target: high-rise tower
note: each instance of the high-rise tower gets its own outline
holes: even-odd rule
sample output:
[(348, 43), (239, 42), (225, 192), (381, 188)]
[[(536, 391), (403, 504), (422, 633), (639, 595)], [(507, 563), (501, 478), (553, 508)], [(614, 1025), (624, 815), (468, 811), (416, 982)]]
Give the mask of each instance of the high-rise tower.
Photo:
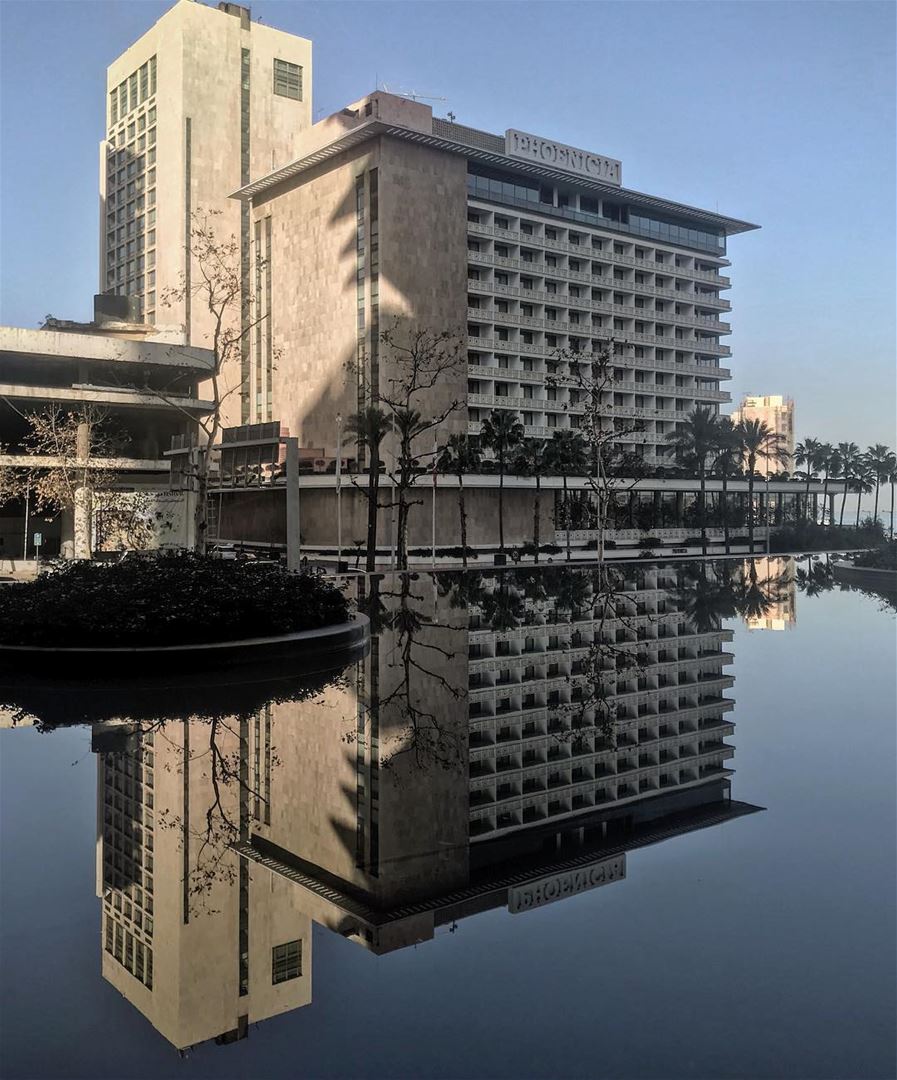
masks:
[[(132, 296), (145, 322), (184, 323), (191, 343), (204, 344), (207, 313), (189, 299), (166, 307), (161, 303), (165, 290), (190, 281), (191, 267), (185, 255), (192, 214), (199, 211), (218, 211), (214, 226), (217, 236), (238, 238), (248, 299), (251, 237), (249, 207), (228, 198), (240, 185), (292, 160), (291, 148), (297, 135), (311, 125), (312, 42), (252, 21), (249, 9), (229, 2), (210, 7), (193, 0), (180, 0), (137, 41), (111, 64), (107, 71), (106, 137), (101, 144), (100, 177), (101, 209), (100, 291)], [(250, 411), (248, 339), (241, 380), (240, 413), (247, 419)]]

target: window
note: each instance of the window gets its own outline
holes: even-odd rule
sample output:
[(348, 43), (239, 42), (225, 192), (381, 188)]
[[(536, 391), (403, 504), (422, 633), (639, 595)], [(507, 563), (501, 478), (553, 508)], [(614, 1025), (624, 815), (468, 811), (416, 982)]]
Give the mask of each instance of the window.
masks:
[(297, 978), (301, 976), (302, 943), (300, 939), (285, 944), (276, 946), (272, 950), (272, 984), (274, 985)]
[(297, 100), (302, 100), (302, 70), (300, 66), (278, 59), (274, 59), (274, 94)]

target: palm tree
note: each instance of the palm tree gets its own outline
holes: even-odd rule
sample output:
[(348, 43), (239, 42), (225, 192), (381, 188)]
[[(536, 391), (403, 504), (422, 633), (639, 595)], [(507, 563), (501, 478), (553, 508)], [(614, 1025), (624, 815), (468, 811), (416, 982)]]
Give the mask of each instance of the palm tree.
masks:
[(505, 553), (503, 521), (503, 497), (504, 477), (510, 454), (517, 447), (524, 437), (524, 428), (514, 411), (499, 409), (493, 409), (490, 415), (482, 422), (481, 437), (483, 445), (492, 449), (495, 454), (499, 473), (499, 551)]
[(748, 499), (749, 505), (749, 540), (750, 552), (753, 553), (754, 541), (754, 487), (758, 455), (765, 457), (768, 469), (770, 461), (784, 463), (789, 457), (785, 444), (784, 436), (771, 430), (765, 422), (755, 419), (748, 419), (738, 424), (736, 429), (742, 453), (746, 461), (749, 485)]
[(841, 463), (841, 475), (845, 485), (842, 498), (839, 521), (839, 527), (843, 524), (847, 494), (854, 476), (858, 469), (861, 457), (861, 453), (857, 444), (853, 442), (840, 442), (837, 448)]
[(870, 469), (873, 478), (875, 495), (873, 521), (878, 522), (878, 508), (880, 485), (888, 482), (890, 460), (893, 455), (889, 448), (883, 444), (876, 444), (869, 447), (865, 455), (866, 461)]
[(702, 543), (702, 553), (706, 558), (707, 550), (706, 519), (706, 477), (707, 459), (719, 446), (720, 435), (719, 418), (709, 407), (697, 406), (685, 420), (678, 424), (675, 430), (667, 435), (667, 441), (674, 443), (677, 451), (677, 458), (691, 459), (696, 463), (700, 482), (699, 515)]
[(367, 496), (368, 504), (367, 545), (366, 552), (366, 571), (371, 572), (375, 570), (377, 541), (380, 453), (380, 447), (383, 440), (392, 428), (391, 418), (376, 406), (369, 406), (349, 417), (346, 429), (356, 436), (359, 446), (367, 450), (369, 455)]
[(451, 435), (439, 458), (437, 467), (441, 471), (454, 474), (458, 480), (458, 501), (460, 525), (460, 534), (462, 553), (462, 564), (466, 568), (468, 563), (467, 550), (467, 518), (465, 504), (463, 481), (464, 475), (478, 472), (481, 462), (479, 446), (465, 434), (456, 433)]
[(889, 459), (887, 477), (887, 481), (891, 488), (890, 511), (889, 536), (893, 542), (894, 537), (894, 518), (895, 496), (895, 486), (897, 486), (897, 455), (891, 453)]
[(568, 475), (584, 475), (588, 467), (588, 459), (586, 443), (578, 431), (571, 429), (556, 430), (548, 449), (551, 472), (562, 475), (563, 483), (563, 512), (566, 535), (566, 558), (569, 562), (571, 558), (570, 535), (570, 512), (568, 486)]
[(822, 443), (819, 450), (820, 466), (823, 470), (823, 501), (822, 524), (825, 524), (826, 510), (828, 503), (828, 487), (831, 476), (836, 476), (840, 465), (840, 459), (837, 450), (829, 443)]
[(865, 455), (861, 455), (859, 461), (853, 481), (854, 486), (857, 493), (857, 508), (855, 525), (858, 530), (860, 523), (862, 494), (871, 492), (875, 485), (875, 474)]
[(820, 461), (820, 452), (822, 445), (819, 441), (813, 438), (807, 438), (796, 445), (794, 455), (794, 460), (797, 465), (805, 465), (806, 491), (804, 505), (804, 517), (809, 519), (810, 485)]
[(539, 561), (540, 536), (540, 510), (541, 478), (550, 472), (550, 444), (542, 439), (526, 438), (521, 445), (515, 463), (515, 470), (522, 475), (535, 477), (535, 494), (533, 508), (533, 537), (535, 563)]
[(730, 541), (728, 491), (728, 480), (739, 468), (741, 458), (738, 440), (731, 417), (721, 415), (718, 419), (716, 456), (713, 463), (714, 470), (718, 472), (722, 479), (722, 512), (726, 554), (730, 554)]

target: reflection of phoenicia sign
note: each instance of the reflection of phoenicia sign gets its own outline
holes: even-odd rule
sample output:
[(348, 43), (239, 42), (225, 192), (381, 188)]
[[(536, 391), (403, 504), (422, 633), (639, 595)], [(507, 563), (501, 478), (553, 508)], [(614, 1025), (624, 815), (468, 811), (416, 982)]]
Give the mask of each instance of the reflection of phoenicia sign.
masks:
[(547, 904), (566, 897), (592, 889), (611, 882), (624, 879), (626, 867), (625, 854), (621, 854), (600, 862), (548, 877), (508, 890), (508, 910), (512, 913), (517, 913)]
[(507, 129), (505, 139), (506, 153), (510, 156), (527, 160), (573, 173), (598, 181), (618, 185), (622, 183), (621, 175), (622, 163), (618, 160), (595, 154), (513, 129)]

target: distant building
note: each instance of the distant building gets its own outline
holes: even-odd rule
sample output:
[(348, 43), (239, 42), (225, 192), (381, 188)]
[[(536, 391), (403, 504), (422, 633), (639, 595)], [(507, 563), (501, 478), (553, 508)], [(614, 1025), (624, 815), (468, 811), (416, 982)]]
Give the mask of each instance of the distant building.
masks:
[[(733, 422), (738, 423), (744, 420), (758, 420), (765, 423), (769, 429), (783, 436), (783, 443), (788, 455), (788, 460), (784, 462), (772, 461), (769, 466), (769, 473), (786, 471), (790, 473), (794, 468), (794, 403), (792, 399), (779, 395), (757, 396), (748, 395), (743, 397), (741, 406), (732, 413)], [(765, 474), (767, 470), (766, 455), (761, 455), (758, 466), (761, 472)]]

